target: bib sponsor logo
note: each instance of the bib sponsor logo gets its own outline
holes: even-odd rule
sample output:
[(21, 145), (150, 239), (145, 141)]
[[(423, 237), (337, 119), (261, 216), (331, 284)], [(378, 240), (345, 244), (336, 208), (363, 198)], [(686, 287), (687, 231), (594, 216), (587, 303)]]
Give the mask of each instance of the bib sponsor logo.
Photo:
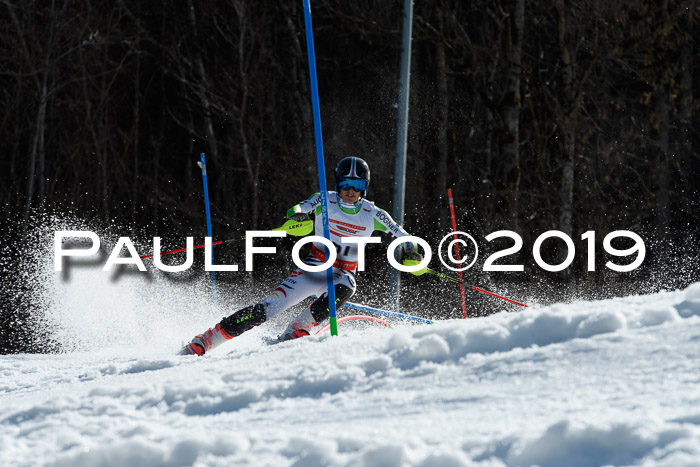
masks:
[[(330, 219), (330, 222), (335, 224), (339, 226), (349, 227), (350, 228), (355, 229), (359, 231), (365, 231), (366, 227), (356, 225), (340, 221), (334, 219)], [(337, 228), (341, 229), (340, 227)]]
[(357, 234), (358, 232), (357, 230), (353, 230), (342, 226), (335, 226), (335, 228), (341, 232), (344, 232), (350, 234)]

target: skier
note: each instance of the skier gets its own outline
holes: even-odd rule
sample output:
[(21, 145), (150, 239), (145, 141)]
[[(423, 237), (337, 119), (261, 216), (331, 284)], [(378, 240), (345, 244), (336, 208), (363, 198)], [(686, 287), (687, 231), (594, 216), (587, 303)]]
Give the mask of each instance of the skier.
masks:
[[(335, 191), (328, 191), (328, 213), (331, 240), (337, 247), (337, 258), (333, 265), (333, 269), (336, 303), (339, 308), (354, 294), (356, 288), (355, 273), (357, 267), (358, 245), (354, 243), (341, 243), (341, 237), (368, 237), (376, 230), (389, 232), (396, 237), (409, 236), (407, 232), (392, 219), (390, 215), (365, 199), (370, 180), (370, 168), (363, 159), (356, 157), (345, 157), (338, 164), (335, 171)], [(196, 336), (181, 350), (180, 355), (202, 355), (223, 343), (261, 324), (311, 295), (317, 295), (317, 299), (291, 322), (279, 339), (286, 340), (308, 336), (330, 316), (326, 271), (312, 272), (297, 268), (262, 302), (242, 309), (223, 319), (212, 328)], [(306, 200), (289, 209), (286, 217), (299, 221), (308, 220), (311, 213), (315, 215), (315, 235), (323, 236), (320, 193), (316, 193)], [(325, 263), (324, 244), (313, 242), (310, 254), (304, 260), (305, 265), (316, 266)], [(422, 260), (422, 256), (413, 242), (407, 241), (402, 244), (400, 251), (401, 259)]]

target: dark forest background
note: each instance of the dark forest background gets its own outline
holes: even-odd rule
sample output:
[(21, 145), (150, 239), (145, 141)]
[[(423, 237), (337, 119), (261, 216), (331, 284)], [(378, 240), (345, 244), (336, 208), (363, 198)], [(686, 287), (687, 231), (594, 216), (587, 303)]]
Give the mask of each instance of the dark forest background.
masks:
[[(526, 264), (527, 274), (491, 276), (487, 280), (540, 281), (568, 284), (637, 281), (662, 261), (697, 262), (700, 215), (700, 51), (694, 27), (700, 13), (698, 1), (511, 0), (417, 0), (414, 6), (405, 227), (434, 244), (451, 228), (446, 191), (453, 188), (459, 229), (472, 233), (487, 248), (479, 259), (510, 244), (486, 245), (484, 236), (501, 228), (516, 231), (524, 238), (524, 249), (506, 262)], [(302, 1), (264, 1), (0, 0), (0, 169), (3, 233), (30, 236), (37, 213), (70, 211), (84, 217), (141, 229), (147, 237), (171, 235), (173, 249), (188, 235), (205, 235), (199, 152), (206, 152), (214, 236), (225, 237), (246, 230), (279, 226), (286, 210), (318, 189)], [(369, 197), (391, 213), (401, 46), (402, 0), (313, 0), (312, 5), (328, 181), (337, 160), (346, 154), (364, 157), (373, 169)], [(618, 228), (636, 231), (646, 240), (649, 259), (637, 276), (605, 272), (601, 238)], [(533, 266), (531, 247), (536, 237), (553, 228), (569, 234), (577, 245), (577, 260), (565, 273), (551, 274)], [(597, 231), (599, 272), (587, 273), (581, 233)], [(551, 240), (549, 258), (561, 255)], [(481, 272), (471, 271), (474, 280), (487, 281)]]

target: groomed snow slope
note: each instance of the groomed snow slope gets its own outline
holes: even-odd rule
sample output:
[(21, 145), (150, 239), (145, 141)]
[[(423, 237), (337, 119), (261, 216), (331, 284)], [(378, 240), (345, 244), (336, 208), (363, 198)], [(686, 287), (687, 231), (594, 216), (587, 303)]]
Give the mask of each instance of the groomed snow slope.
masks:
[[(55, 331), (64, 340), (80, 339), (73, 352), (57, 355), (0, 356), (0, 465), (110, 466), (215, 465), (499, 466), (700, 465), (700, 282), (685, 290), (591, 302), (563, 304), (470, 320), (454, 320), (431, 325), (396, 324), (393, 329), (370, 326), (342, 327), (340, 337), (320, 336), (269, 346), (274, 327), (259, 327), (202, 358), (175, 356), (181, 341), (215, 322), (210, 315), (193, 322), (170, 320), (167, 327), (149, 327), (160, 315), (143, 323), (144, 309), (137, 311), (126, 295), (119, 298), (101, 292), (70, 321), (68, 295), (53, 299), (58, 319), (64, 327)], [(151, 336), (148, 347), (133, 345), (128, 336), (143, 343), (143, 334)], [(113, 310), (99, 319), (100, 306)]]

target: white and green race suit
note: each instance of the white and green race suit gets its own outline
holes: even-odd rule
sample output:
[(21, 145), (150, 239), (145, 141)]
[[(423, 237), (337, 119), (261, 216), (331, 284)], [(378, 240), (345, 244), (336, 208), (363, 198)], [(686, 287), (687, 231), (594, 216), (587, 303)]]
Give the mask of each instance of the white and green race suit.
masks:
[[(328, 191), (328, 214), (331, 240), (336, 246), (337, 258), (333, 266), (334, 282), (337, 290), (339, 285), (346, 286), (350, 293), (340, 299), (340, 304), (344, 303), (354, 292), (356, 288), (355, 276), (358, 259), (358, 243), (342, 243), (342, 237), (370, 237), (374, 231), (388, 232), (395, 237), (409, 236), (407, 232), (393, 220), (387, 212), (375, 206), (373, 202), (363, 199), (356, 205), (343, 204), (336, 191)], [(314, 295), (322, 299), (327, 295), (327, 286), (326, 271), (312, 272), (297, 268), (262, 302), (267, 319), (271, 318), (308, 297)], [(289, 209), (287, 213), (288, 217), (298, 213), (315, 214), (315, 235), (323, 237), (323, 225), (321, 213), (321, 193), (316, 193), (306, 200)], [(306, 308), (290, 325), (285, 334), (297, 329), (303, 329), (312, 334), (313, 328), (321, 324), (314, 321), (311, 311)], [(310, 254), (304, 259), (304, 263), (315, 266), (325, 263), (325, 246), (314, 241)]]

